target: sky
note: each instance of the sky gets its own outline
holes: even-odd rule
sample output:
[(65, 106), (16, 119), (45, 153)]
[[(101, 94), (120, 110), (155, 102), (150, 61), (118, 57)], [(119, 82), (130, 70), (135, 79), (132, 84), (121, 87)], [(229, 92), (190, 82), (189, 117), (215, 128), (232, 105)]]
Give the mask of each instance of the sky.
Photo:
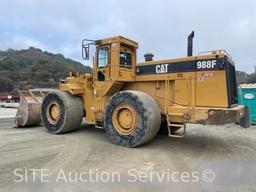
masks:
[(127, 1), (115, 0), (6, 0), (0, 0), (0, 50), (7, 50), (8, 48), (21, 49), (25, 49), (31, 46), (35, 47), (55, 53), (60, 53), (67, 57), (81, 62), (86, 65), (91, 65), (91, 61), (83, 61), (81, 57), (81, 42), (83, 38), (92, 39), (99, 39), (119, 35), (132, 39), (139, 43), (138, 56), (138, 61), (143, 61), (143, 54), (149, 51), (155, 55), (154, 60), (182, 57), (186, 56), (187, 44), (187, 37), (192, 30), (195, 30), (194, 47), (194, 55), (196, 55), (201, 51), (225, 49), (232, 57), (236, 64), (237, 69), (250, 73), (254, 72), (254, 65), (256, 65), (256, 0), (146, 0), (131, 0)]

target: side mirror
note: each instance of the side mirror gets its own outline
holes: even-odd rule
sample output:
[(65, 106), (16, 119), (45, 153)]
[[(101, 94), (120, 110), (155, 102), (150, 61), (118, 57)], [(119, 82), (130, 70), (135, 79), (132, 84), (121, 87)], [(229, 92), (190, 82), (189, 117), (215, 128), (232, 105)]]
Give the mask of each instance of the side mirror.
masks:
[(89, 60), (89, 44), (83, 44), (82, 47), (82, 58), (85, 60)]
[(89, 60), (89, 49), (90, 45), (99, 45), (101, 44), (101, 40), (94, 40), (84, 39), (82, 42), (82, 58), (85, 60)]

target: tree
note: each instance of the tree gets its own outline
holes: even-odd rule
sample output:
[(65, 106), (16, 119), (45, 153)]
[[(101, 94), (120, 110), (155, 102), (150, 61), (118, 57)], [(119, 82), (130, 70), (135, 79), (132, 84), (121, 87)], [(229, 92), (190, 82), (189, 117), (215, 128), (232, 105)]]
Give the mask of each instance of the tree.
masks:
[(4, 77), (0, 77), (0, 92), (9, 92), (13, 90), (14, 88), (14, 87), (11, 80), (8, 78)]
[(256, 75), (252, 74), (248, 80), (247, 83), (256, 83)]

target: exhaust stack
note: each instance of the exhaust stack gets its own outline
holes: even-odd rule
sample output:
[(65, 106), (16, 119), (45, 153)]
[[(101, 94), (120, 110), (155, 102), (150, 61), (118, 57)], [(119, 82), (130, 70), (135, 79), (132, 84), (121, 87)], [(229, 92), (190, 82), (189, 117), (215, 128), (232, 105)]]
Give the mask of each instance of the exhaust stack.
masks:
[(145, 62), (149, 61), (153, 61), (153, 59), (154, 55), (151, 53), (147, 53), (144, 55), (145, 61)]
[(188, 40), (187, 55), (188, 57), (193, 56), (193, 45), (194, 31), (192, 31), (190, 35), (188, 36)]

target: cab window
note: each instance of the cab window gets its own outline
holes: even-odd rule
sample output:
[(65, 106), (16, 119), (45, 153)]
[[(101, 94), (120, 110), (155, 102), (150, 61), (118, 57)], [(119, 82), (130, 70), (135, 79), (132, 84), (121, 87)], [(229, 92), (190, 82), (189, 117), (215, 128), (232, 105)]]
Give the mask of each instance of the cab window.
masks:
[(125, 52), (120, 52), (120, 67), (127, 68), (129, 69), (132, 68), (132, 57), (131, 53)]
[(104, 67), (108, 65), (109, 61), (109, 51), (108, 47), (102, 47), (104, 48), (99, 48), (98, 51), (98, 57), (97, 55), (98, 61), (98, 67)]

